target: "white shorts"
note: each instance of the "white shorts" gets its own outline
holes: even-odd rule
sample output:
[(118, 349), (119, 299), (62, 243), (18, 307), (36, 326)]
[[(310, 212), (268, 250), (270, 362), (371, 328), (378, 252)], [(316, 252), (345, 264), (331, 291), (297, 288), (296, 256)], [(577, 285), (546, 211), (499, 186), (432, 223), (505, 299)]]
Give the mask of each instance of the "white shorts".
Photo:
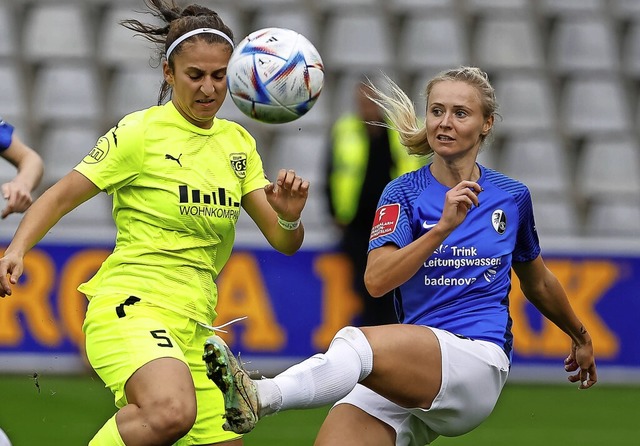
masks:
[(494, 343), (463, 338), (442, 330), (428, 327), (435, 333), (439, 341), (442, 355), (442, 382), (440, 390), (429, 409), (401, 407), (360, 384), (336, 404), (351, 404), (391, 426), (396, 432), (396, 446), (422, 446), (430, 443), (439, 436), (458, 436), (469, 432), (483, 422), (493, 410), (508, 376), (509, 368), (509, 360), (503, 350)]

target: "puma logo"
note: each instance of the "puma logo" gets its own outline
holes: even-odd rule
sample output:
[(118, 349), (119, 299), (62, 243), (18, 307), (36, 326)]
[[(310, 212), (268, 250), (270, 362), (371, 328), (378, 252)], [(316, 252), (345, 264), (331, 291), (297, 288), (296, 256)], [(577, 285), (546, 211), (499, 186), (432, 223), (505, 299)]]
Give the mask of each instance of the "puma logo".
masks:
[(180, 167), (182, 167), (182, 165), (180, 161), (182, 154), (179, 155), (178, 158), (176, 158), (169, 154), (165, 154), (165, 159), (169, 159), (175, 161), (179, 164)]

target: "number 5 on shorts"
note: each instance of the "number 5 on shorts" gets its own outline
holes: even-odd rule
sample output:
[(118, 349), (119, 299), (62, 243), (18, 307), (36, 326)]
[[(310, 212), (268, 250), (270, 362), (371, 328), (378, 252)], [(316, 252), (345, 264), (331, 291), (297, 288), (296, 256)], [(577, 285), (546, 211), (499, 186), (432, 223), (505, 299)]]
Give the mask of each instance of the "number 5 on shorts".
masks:
[(156, 339), (163, 341), (156, 344), (160, 347), (168, 347), (172, 349), (173, 345), (170, 338), (166, 335), (166, 330), (162, 329), (160, 330), (154, 330), (150, 331), (151, 335)]

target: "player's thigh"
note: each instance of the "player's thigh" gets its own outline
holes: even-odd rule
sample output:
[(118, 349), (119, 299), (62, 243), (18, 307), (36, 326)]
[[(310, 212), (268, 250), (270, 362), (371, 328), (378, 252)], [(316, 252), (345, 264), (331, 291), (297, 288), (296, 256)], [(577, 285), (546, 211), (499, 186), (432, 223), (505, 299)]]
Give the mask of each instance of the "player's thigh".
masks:
[[(171, 324), (163, 313), (156, 308), (138, 304), (121, 305), (129, 297), (120, 295), (113, 295), (91, 300), (83, 328), (86, 336), (86, 351), (89, 362), (114, 395), (117, 408), (129, 403), (125, 389), (126, 384), (135, 373), (160, 358), (173, 359), (160, 365), (154, 364), (144, 370), (140, 377), (153, 377), (152, 382), (145, 379), (138, 381), (139, 389), (150, 388), (156, 393), (171, 392), (176, 388), (186, 390), (185, 397), (193, 400), (195, 395), (187, 361), (182, 350), (181, 342), (174, 333)], [(162, 378), (163, 371), (168, 371), (173, 380)], [(136, 397), (140, 399), (141, 391), (135, 391)]]
[(410, 409), (411, 414), (422, 422), (432, 430), (444, 436), (455, 436), (467, 433), (483, 422), (491, 413), (507, 380), (509, 372), (509, 358), (499, 346), (491, 342), (464, 338), (443, 330), (433, 329), (439, 340), (443, 354), (442, 389), (429, 409), (415, 408)]
[[(349, 406), (355, 407), (375, 420), (389, 433), (393, 445), (400, 446), (421, 446), (432, 443), (438, 436), (427, 424), (412, 415), (412, 410), (400, 406), (392, 402), (363, 385), (357, 384), (349, 394), (336, 403), (334, 407)], [(386, 438), (378, 431), (375, 438), (386, 442)]]
[[(160, 380), (152, 390), (156, 393), (177, 391), (197, 405), (196, 421), (189, 433), (175, 444), (179, 446), (219, 444), (240, 440), (240, 435), (222, 429), (224, 418), (224, 404), (222, 393), (206, 375), (206, 367), (202, 358), (204, 342), (211, 333), (193, 320), (155, 306), (145, 304), (143, 300), (133, 303), (127, 295), (94, 297), (90, 302), (84, 326), (87, 346), (87, 354), (92, 365), (108, 387), (115, 393), (117, 407), (121, 407), (128, 403), (127, 397), (132, 396), (138, 400), (148, 394), (143, 387), (156, 380), (145, 376), (157, 376)], [(137, 370), (144, 373), (140, 390), (127, 386), (127, 394), (124, 387)], [(164, 361), (168, 358), (178, 359), (183, 366), (174, 361)], [(242, 442), (230, 444), (238, 446)]]
[(128, 403), (137, 405), (144, 408), (173, 408), (181, 412), (196, 414), (196, 402), (195, 389), (191, 373), (188, 367), (183, 361), (170, 357), (162, 357), (151, 361), (136, 370), (125, 384), (125, 392)]
[(416, 407), (429, 408), (440, 389), (442, 378), (442, 355), (437, 337), (428, 327), (404, 324), (395, 324), (372, 327), (361, 327), (370, 344), (374, 355), (373, 372), (364, 380), (362, 384), (395, 403), (405, 407)]
[(315, 442), (314, 446), (391, 446), (395, 445), (395, 432), (392, 427), (351, 404), (340, 404), (333, 407), (328, 414), (320, 429)]

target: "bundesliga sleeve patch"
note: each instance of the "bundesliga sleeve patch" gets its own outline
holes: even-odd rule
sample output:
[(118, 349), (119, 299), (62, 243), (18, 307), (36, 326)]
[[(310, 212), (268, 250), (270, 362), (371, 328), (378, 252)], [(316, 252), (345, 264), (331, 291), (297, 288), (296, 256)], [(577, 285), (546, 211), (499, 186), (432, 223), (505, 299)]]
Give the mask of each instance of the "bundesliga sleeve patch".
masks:
[(376, 212), (370, 237), (370, 241), (371, 241), (377, 238), (394, 232), (398, 222), (400, 211), (400, 206), (398, 202), (394, 204), (386, 205), (379, 207)]

